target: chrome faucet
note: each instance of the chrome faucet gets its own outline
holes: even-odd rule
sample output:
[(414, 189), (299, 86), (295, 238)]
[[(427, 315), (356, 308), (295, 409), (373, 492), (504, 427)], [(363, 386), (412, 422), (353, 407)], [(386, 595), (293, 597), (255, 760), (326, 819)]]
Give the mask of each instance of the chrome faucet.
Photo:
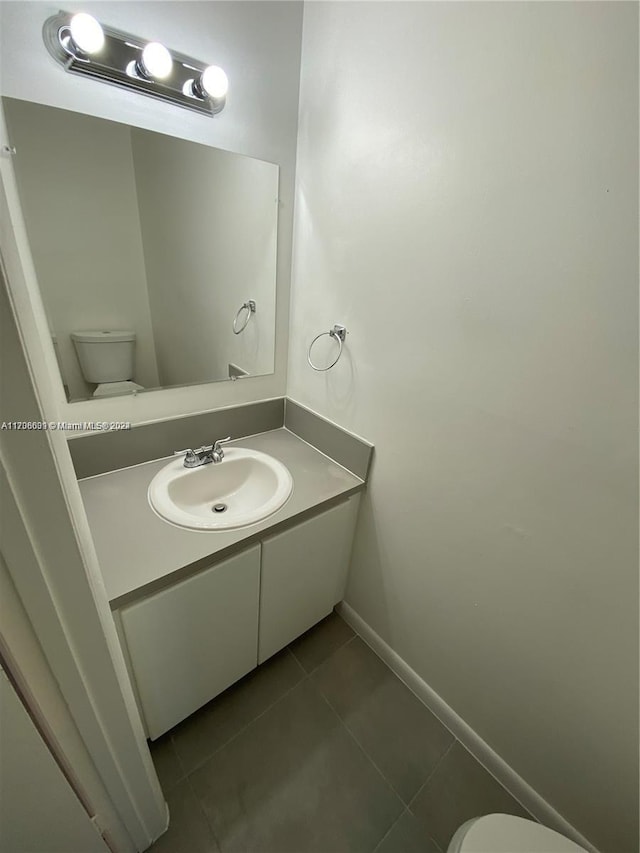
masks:
[(207, 446), (203, 446), (194, 450), (190, 449), (179, 451), (175, 451), (173, 455), (185, 455), (184, 467), (189, 468), (199, 467), (206, 464), (212, 463), (218, 463), (222, 461), (224, 457), (224, 452), (221, 445), (231, 441), (231, 436), (224, 439), (216, 440), (213, 445)]

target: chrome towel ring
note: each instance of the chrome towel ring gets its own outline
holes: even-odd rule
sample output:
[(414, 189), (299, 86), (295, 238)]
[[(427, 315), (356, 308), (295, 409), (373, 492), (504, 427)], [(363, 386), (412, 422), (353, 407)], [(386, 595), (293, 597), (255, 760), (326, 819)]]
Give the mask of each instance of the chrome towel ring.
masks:
[[(309, 346), (307, 358), (309, 365), (315, 370), (319, 372), (323, 372), (328, 370), (335, 366), (339, 360), (341, 356), (344, 342), (346, 337), (347, 331), (346, 327), (336, 324), (330, 331), (321, 333), (314, 338)], [(326, 367), (319, 367), (314, 364), (311, 359), (311, 351), (313, 346), (317, 340), (326, 335), (332, 337), (338, 342), (339, 348), (336, 358)]]
[[(251, 317), (256, 311), (256, 304), (254, 300), (249, 300), (244, 303), (237, 312), (233, 322), (233, 332), (237, 335), (241, 333), (246, 327)], [(247, 311), (246, 317), (242, 326), (238, 329), (238, 320), (243, 310)]]

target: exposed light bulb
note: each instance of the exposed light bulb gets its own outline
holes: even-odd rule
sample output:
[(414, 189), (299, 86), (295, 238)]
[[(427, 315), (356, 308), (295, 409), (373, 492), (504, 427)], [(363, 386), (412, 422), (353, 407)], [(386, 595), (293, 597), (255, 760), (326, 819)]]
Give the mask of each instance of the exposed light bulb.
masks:
[(223, 69), (217, 66), (208, 66), (201, 75), (199, 82), (199, 86), (206, 96), (216, 99), (224, 98), (228, 90), (228, 79), (226, 74)]
[(151, 42), (146, 45), (142, 53), (140, 62), (141, 70), (145, 76), (157, 79), (165, 79), (170, 75), (173, 65), (173, 61), (170, 53), (165, 46), (158, 42)]
[(86, 13), (78, 13), (73, 16), (69, 24), (69, 28), (73, 44), (82, 52), (86, 54), (91, 54), (99, 52), (102, 48), (105, 40), (103, 31), (99, 22), (92, 16)]

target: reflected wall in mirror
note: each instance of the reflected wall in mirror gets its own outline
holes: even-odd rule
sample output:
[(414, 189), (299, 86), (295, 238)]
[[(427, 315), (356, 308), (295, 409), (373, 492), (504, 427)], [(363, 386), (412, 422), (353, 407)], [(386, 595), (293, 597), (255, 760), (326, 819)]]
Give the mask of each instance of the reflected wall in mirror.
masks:
[[(3, 98), (18, 189), (38, 282), (68, 400), (72, 401), (159, 388), (266, 374), (274, 371), (278, 170), (277, 165), (119, 123), (20, 100)], [(255, 302), (255, 310), (238, 311), (248, 301)]]

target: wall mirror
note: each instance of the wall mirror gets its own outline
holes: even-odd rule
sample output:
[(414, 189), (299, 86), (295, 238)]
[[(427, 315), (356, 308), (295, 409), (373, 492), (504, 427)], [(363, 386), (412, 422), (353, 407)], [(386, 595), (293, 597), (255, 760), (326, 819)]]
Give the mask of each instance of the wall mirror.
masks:
[(3, 98), (19, 194), (39, 285), (67, 398), (70, 402), (160, 388), (267, 374), (274, 371), (278, 170), (277, 165), (119, 123), (25, 101)]

